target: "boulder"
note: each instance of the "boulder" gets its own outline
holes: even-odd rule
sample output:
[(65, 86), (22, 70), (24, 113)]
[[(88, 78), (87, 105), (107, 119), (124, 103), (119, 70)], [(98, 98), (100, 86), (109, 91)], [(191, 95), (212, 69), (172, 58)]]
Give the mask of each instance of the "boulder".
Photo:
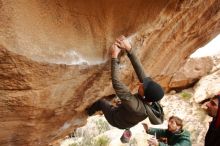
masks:
[(213, 73), (203, 77), (201, 79), (194, 87), (195, 92), (194, 94), (194, 98), (197, 103), (199, 103), (207, 99), (212, 97), (217, 94), (220, 93), (220, 70), (218, 70)]
[(210, 73), (214, 65), (213, 61), (211, 57), (205, 57), (201, 58), (191, 58), (179, 69), (173, 76), (170, 82), (169, 87), (172, 89), (182, 89), (186, 88), (190, 86), (193, 86), (201, 77), (205, 76), (209, 73)]
[[(170, 82), (173, 76), (186, 61), (191, 54), (196, 50), (207, 43), (220, 33), (220, 0), (215, 0), (207, 1), (201, 0), (195, 1), (191, 0), (183, 1), (153, 0), (125, 0), (112, 1), (110, 0), (98, 0), (94, 1), (82, 0), (76, 0), (72, 1), (66, 0), (21, 0), (17, 1), (9, 0), (0, 0), (0, 94), (0, 146), (14, 145), (19, 146), (46, 146), (58, 139), (62, 138), (73, 131), (76, 127), (80, 127), (86, 123), (87, 115), (84, 113), (86, 108), (98, 99), (114, 94), (111, 83), (110, 70), (109, 47), (114, 41), (116, 37), (122, 34), (128, 36), (132, 43), (133, 48), (143, 64), (146, 71), (152, 78), (160, 83), (166, 91), (168, 91)], [(134, 91), (137, 79), (131, 66), (127, 58), (123, 56), (121, 63), (122, 80)]]

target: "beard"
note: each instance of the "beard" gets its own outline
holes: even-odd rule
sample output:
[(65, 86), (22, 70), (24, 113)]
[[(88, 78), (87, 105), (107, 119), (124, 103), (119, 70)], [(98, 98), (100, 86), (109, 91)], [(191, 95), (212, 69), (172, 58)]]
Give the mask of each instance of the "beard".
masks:
[(216, 118), (217, 113), (214, 113), (209, 110), (206, 110), (206, 112), (209, 116), (214, 118), (215, 116)]

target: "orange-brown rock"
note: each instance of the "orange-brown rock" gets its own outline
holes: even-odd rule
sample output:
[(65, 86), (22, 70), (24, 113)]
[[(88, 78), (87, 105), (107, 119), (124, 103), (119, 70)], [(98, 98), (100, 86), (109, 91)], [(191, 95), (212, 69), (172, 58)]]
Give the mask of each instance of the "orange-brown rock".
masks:
[[(220, 0), (211, 0), (207, 1), (201, 0), (196, 1), (190, 0), (175, 0), (171, 1), (167, 0), (119, 0), (115, 1), (109, 0), (76, 0), (72, 1), (66, 0), (0, 0), (0, 45), (0, 95), (0, 145), (5, 146), (11, 145), (22, 146), (45, 146), (56, 140), (65, 136), (75, 128), (84, 124), (87, 117), (84, 112), (85, 108), (96, 100), (103, 97), (113, 94), (110, 79), (110, 64), (108, 54), (110, 45), (118, 35), (123, 34), (130, 36), (133, 45), (137, 48), (136, 51), (149, 75), (153, 78), (161, 83), (165, 90), (169, 90), (169, 84), (172, 77), (186, 61), (186, 60), (195, 50), (204, 45), (220, 33)], [(136, 78), (130, 65), (126, 58), (121, 61), (123, 62), (127, 61), (122, 68), (122, 73), (123, 79), (133, 90)]]
[[(34, 62), (27, 58), (10, 52), (0, 46), (0, 60), (1, 64), (0, 73), (1, 80), (0, 85), (1, 92), (0, 105), (1, 109), (0, 114), (0, 127), (1, 131), (0, 138), (0, 145), (45, 145), (57, 138), (67, 135), (70, 131), (86, 122), (86, 116), (83, 109), (96, 98), (104, 96), (105, 90), (110, 84), (109, 80), (108, 82), (102, 79), (110, 80), (107, 69), (108, 67), (106, 64), (93, 66), (87, 66), (83, 65), (79, 66), (55, 65)], [(93, 86), (96, 86), (95, 91)]]
[(214, 65), (211, 57), (204, 57), (202, 58), (191, 58), (185, 63), (183, 67), (179, 68), (181, 69), (175, 73), (172, 78), (169, 85), (169, 88), (178, 89), (183, 89), (188, 87), (191, 86), (202, 77), (208, 74), (212, 69)]

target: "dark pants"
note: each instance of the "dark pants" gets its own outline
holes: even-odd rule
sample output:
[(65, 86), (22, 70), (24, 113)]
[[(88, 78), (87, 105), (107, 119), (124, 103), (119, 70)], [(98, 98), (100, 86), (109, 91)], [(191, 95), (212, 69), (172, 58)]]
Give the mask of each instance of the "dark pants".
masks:
[(113, 116), (115, 108), (114, 106), (113, 106), (107, 101), (103, 99), (101, 99), (99, 100), (92, 105), (89, 109), (90, 110), (92, 114), (89, 114), (90, 116), (96, 112), (97, 111), (102, 111), (106, 119), (112, 126), (116, 126), (113, 118), (114, 118)]

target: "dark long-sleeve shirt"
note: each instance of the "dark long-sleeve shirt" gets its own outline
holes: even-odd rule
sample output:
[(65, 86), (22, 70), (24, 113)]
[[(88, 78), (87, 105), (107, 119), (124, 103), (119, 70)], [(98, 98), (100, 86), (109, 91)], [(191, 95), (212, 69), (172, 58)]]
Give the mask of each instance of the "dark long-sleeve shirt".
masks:
[[(130, 92), (128, 88), (124, 83), (120, 81), (119, 76), (119, 64), (118, 59), (114, 58), (112, 58), (112, 67), (111, 65), (112, 80), (113, 88), (114, 88), (117, 95), (120, 99), (123, 99), (130, 98), (131, 93)], [(130, 60), (140, 82), (143, 83), (143, 80), (146, 76), (143, 68), (139, 60), (134, 53), (132, 49), (131, 51), (127, 53), (128, 56)]]
[(210, 126), (207, 133), (205, 137), (205, 146), (220, 146), (220, 128), (215, 128)]
[[(115, 109), (113, 116), (113, 123), (116, 123), (113, 126), (123, 129), (132, 127), (138, 123), (148, 117), (146, 113), (144, 104), (140, 99), (139, 95), (137, 94), (132, 94), (128, 88), (124, 83), (120, 81), (119, 76), (119, 64), (118, 59), (114, 58), (112, 58), (111, 68), (111, 72), (112, 80), (113, 87), (118, 97), (121, 99), (122, 103), (116, 108)], [(144, 72), (143, 68), (139, 61), (133, 52), (134, 51), (128, 52), (128, 56), (141, 83), (146, 76)]]

